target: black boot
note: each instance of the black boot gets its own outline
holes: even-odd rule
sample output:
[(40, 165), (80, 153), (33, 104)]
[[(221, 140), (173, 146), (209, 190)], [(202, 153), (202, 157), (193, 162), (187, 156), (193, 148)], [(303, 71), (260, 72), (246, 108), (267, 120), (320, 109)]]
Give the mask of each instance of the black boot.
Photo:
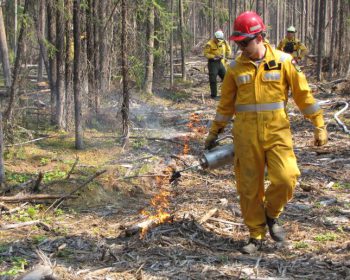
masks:
[(277, 242), (281, 242), (285, 241), (285, 232), (282, 226), (280, 226), (277, 219), (269, 218), (266, 214), (266, 220), (269, 230), (270, 235), (273, 240)]
[(241, 252), (245, 254), (251, 254), (255, 253), (259, 250), (261, 249), (262, 245), (262, 240), (254, 239), (255, 238), (250, 238), (248, 244), (244, 246), (241, 248)]

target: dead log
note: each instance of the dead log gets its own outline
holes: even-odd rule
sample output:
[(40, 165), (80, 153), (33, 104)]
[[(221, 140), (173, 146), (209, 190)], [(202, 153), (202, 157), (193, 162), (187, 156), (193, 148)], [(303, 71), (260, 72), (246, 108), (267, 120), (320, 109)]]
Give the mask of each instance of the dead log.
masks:
[(8, 206), (2, 203), (0, 203), (0, 211), (3, 212), (1, 211), (6, 211), (7, 212), (11, 210)]
[(158, 225), (168, 222), (173, 222), (174, 218), (174, 216), (173, 215), (169, 215), (169, 216), (161, 220), (157, 218), (153, 219), (149, 219), (132, 225), (125, 228), (125, 236), (130, 236), (134, 235), (138, 233), (147, 232)]
[(55, 280), (54, 274), (52, 268), (48, 265), (44, 265), (38, 264), (40, 265), (37, 265), (30, 271), (17, 278), (19, 280)]
[(60, 195), (44, 194), (38, 194), (34, 195), (16, 196), (2, 196), (0, 197), (0, 201), (8, 202), (9, 203), (20, 202), (38, 200), (55, 199), (59, 199), (63, 197), (66, 198), (76, 198), (79, 196), (73, 195), (68, 195), (64, 196)]
[(40, 220), (36, 220), (32, 221), (25, 222), (13, 224), (2, 225), (0, 226), (0, 230), (6, 230), (18, 228), (27, 226), (31, 226), (35, 225), (41, 228), (46, 231), (51, 231), (51, 227), (44, 223)]

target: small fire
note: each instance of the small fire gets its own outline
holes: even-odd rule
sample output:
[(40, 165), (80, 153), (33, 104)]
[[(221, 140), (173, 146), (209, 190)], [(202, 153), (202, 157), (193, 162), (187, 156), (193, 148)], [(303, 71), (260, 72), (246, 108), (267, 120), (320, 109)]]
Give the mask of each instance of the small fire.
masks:
[[(147, 217), (147, 221), (152, 221), (154, 225), (158, 225), (167, 222), (171, 219), (171, 214), (165, 211), (169, 206), (169, 200), (170, 192), (166, 190), (162, 190), (151, 199), (150, 204), (152, 210), (148, 211), (144, 209), (141, 212), (141, 214)], [(156, 176), (156, 184), (160, 187), (164, 185), (165, 181), (168, 177), (164, 176)], [(141, 229), (140, 239), (144, 238), (149, 228), (150, 227), (146, 226)], [(169, 165), (164, 172), (166, 174), (170, 174), (173, 170)]]

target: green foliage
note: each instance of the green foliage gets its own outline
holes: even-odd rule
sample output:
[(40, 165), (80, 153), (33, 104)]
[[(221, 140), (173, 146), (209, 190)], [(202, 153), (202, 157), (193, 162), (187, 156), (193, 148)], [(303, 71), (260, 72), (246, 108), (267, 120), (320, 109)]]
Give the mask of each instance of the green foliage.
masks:
[(338, 238), (338, 235), (332, 232), (328, 232), (324, 234), (320, 234), (314, 237), (314, 240), (319, 242), (334, 241)]
[(298, 241), (300, 242), (295, 242), (294, 247), (296, 249), (301, 249), (308, 248), (309, 246), (306, 242), (302, 241)]
[(5, 151), (4, 156), (5, 160), (13, 160), (15, 159), (24, 160), (26, 159), (26, 155), (25, 150), (22, 146), (18, 147), (12, 147), (6, 150)]
[(33, 242), (36, 244), (38, 244), (44, 241), (45, 239), (46, 241), (46, 237), (42, 235), (37, 235), (33, 236)]
[(24, 268), (28, 263), (26, 259), (18, 257), (13, 257), (11, 263), (11, 268), (8, 270), (1, 272), (0, 271), (0, 276), (16, 276), (16, 275), (24, 270)]
[(338, 190), (342, 189), (346, 190), (350, 190), (350, 183), (343, 183), (337, 182), (331, 187), (336, 190), (338, 189)]
[(29, 180), (33, 175), (34, 174), (26, 173), (22, 173), (7, 171), (7, 170), (5, 171), (6, 177), (6, 181), (10, 184), (16, 184), (23, 183)]
[(141, 89), (145, 73), (144, 62), (140, 59), (135, 56), (130, 56), (129, 58), (130, 74), (131, 78), (136, 82), (136, 87), (137, 85), (138, 89)]
[(43, 157), (43, 158), (40, 159), (40, 165), (43, 166), (44, 166), (51, 162), (51, 159)]
[(132, 148), (134, 149), (138, 149), (142, 148), (147, 145), (147, 140), (144, 138), (136, 138), (138, 139), (133, 139), (132, 144)]
[(48, 172), (44, 174), (43, 182), (47, 183), (53, 180), (56, 180), (65, 178), (67, 175), (68, 174), (64, 171), (58, 170), (53, 170), (55, 171)]

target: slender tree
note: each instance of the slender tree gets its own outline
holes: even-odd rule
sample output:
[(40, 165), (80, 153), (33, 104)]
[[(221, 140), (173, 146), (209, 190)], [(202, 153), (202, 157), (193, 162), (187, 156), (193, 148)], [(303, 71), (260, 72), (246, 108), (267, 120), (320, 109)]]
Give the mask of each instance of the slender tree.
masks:
[(181, 45), (181, 64), (182, 80), (185, 81), (186, 81), (186, 77), (185, 60), (185, 51), (184, 36), (183, 27), (184, 23), (183, 6), (183, 0), (179, 0), (179, 33)]
[(5, 28), (3, 15), (2, 10), (2, 1), (0, 0), (0, 50), (2, 61), (3, 72), (5, 80), (5, 85), (6, 87), (10, 87), (11, 83), (11, 72), (9, 58), (8, 48), (7, 44)]
[[(317, 58), (317, 69), (316, 67), (317, 79), (319, 81), (321, 81), (322, 75), (322, 61), (324, 53), (324, 49), (325, 31), (325, 20), (320, 20), (318, 21), (319, 25), (318, 29), (319, 33), (318, 37), (319, 39), (318, 43)], [(320, 19), (324, 19), (325, 18), (326, 10), (326, 5), (325, 0), (319, 0), (320, 2), (319, 13), (319, 17)]]
[(123, 129), (122, 133), (123, 139), (123, 143), (122, 143), (125, 148), (129, 140), (129, 96), (128, 85), (129, 75), (128, 71), (127, 46), (128, 43), (127, 38), (126, 24), (127, 14), (127, 5), (126, 0), (121, 0), (121, 15), (122, 19), (121, 40), (122, 44), (121, 51), (122, 73), (123, 81), (123, 99), (121, 111), (122, 115), (122, 119)]
[(60, 0), (56, 2), (58, 6), (56, 10), (57, 14), (56, 19), (56, 29), (57, 33), (56, 40), (56, 47), (57, 51), (56, 55), (57, 59), (57, 81), (56, 110), (56, 124), (59, 129), (65, 129), (64, 107), (65, 103), (65, 63), (64, 65), (65, 57), (65, 49), (64, 40), (65, 35), (64, 12), (64, 0)]
[(51, 0), (47, 0), (47, 13), (48, 37), (47, 39), (51, 46), (50, 50), (48, 54), (49, 62), (49, 72), (48, 72), (50, 84), (51, 96), (50, 94), (51, 118), (51, 124), (55, 124), (56, 120), (55, 118), (56, 110), (55, 103), (56, 105), (57, 87), (57, 70), (56, 49), (52, 46), (56, 46), (56, 28), (55, 21), (56, 23), (55, 3)]
[(1, 190), (2, 186), (5, 182), (5, 169), (3, 155), (4, 144), (3, 139), (3, 128), (2, 117), (2, 113), (0, 110), (0, 188)]
[[(26, 24), (22, 24), (20, 30), (19, 34), (17, 51), (16, 56), (11, 86), (9, 89), (9, 94), (10, 98), (8, 106), (5, 112), (6, 125), (10, 123), (12, 123), (13, 113), (15, 103), (15, 97), (18, 89), (20, 77), (19, 78), (20, 72), (20, 66), (22, 61), (22, 57), (24, 48), (24, 33), (27, 26)], [(27, 17), (28, 15), (28, 9), (31, 5), (31, 0), (25, 0), (24, 4), (23, 17)]]
[(75, 148), (79, 150), (84, 149), (83, 139), (82, 116), (82, 106), (80, 86), (80, 77), (81, 53), (80, 30), (80, 0), (74, 0), (73, 5), (73, 16), (74, 50), (74, 79), (73, 83), (74, 91), (74, 97), (75, 119)]
[(173, 87), (174, 83), (174, 62), (173, 56), (174, 42), (174, 4), (174, 0), (172, 0), (170, 1), (171, 19), (171, 25), (170, 44), (170, 86)]
[(153, 55), (154, 47), (154, 32), (155, 16), (155, 12), (154, 8), (153, 1), (149, 1), (147, 9), (147, 13), (146, 34), (147, 41), (146, 50), (146, 55), (145, 76), (143, 86), (143, 91), (148, 94), (152, 94), (153, 80), (153, 75), (154, 53)]

